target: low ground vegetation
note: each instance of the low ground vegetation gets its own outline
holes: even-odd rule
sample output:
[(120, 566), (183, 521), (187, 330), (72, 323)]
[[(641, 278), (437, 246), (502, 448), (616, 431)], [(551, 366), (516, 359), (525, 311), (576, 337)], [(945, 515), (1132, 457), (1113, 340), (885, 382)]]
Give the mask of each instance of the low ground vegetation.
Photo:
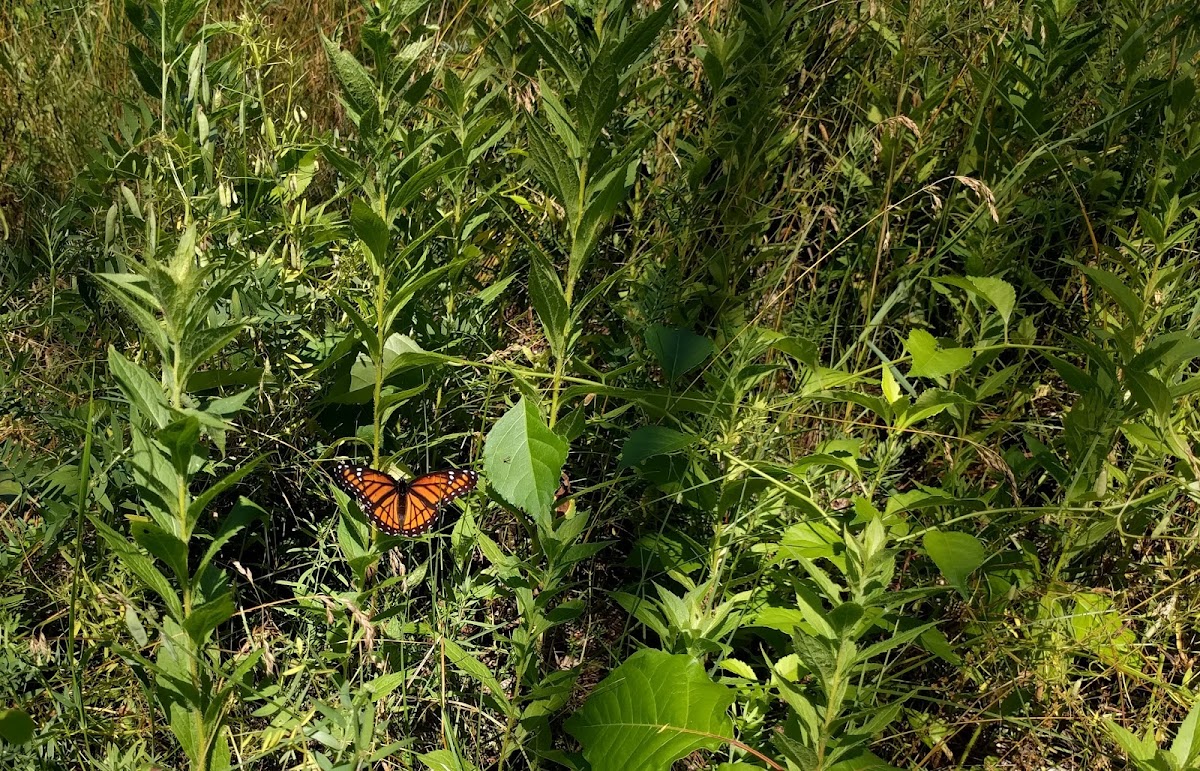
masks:
[[(1194, 686), (1200, 473), (1196, 450), (1200, 300), (1196, 248), (1200, 127), (1195, 104), (1200, 18), (1193, 2), (797, 3), (472, 2), (249, 3), (191, 0), (59, 3), (25, 0), (0, 9), (0, 764), (3, 768), (862, 769), (1200, 768)], [(386, 536), (330, 477), (343, 458), (408, 479), (439, 467), (477, 470), (480, 487), (447, 507), (429, 535)]]

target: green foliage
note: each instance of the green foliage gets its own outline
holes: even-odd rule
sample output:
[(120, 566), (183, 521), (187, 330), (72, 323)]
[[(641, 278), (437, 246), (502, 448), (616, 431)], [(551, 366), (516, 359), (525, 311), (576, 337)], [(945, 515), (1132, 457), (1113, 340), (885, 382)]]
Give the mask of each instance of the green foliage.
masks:
[(29, 742), (35, 729), (35, 725), (28, 715), (21, 710), (13, 709), (0, 710), (0, 737), (11, 744), (23, 744)]
[(1112, 740), (1129, 758), (1137, 769), (1147, 771), (1181, 771), (1197, 768), (1197, 760), (1200, 756), (1200, 747), (1197, 743), (1197, 728), (1200, 724), (1200, 709), (1194, 706), (1181, 725), (1169, 749), (1164, 751), (1158, 747), (1151, 732), (1147, 731), (1141, 739), (1126, 729), (1111, 721), (1106, 723), (1106, 727)]
[(583, 746), (583, 753), (593, 769), (668, 768), (676, 760), (699, 749), (714, 749), (733, 731), (728, 711), (735, 698), (731, 689), (711, 681), (697, 661), (681, 655), (671, 655), (660, 651), (644, 650), (632, 655), (608, 675), (580, 710), (567, 721), (566, 728)]
[(551, 508), (568, 450), (568, 443), (547, 427), (533, 404), (523, 398), (494, 423), (485, 443), (484, 471), (492, 487), (508, 502), (524, 511), (541, 527), (547, 522), (547, 513)]
[[(806, 5), (776, 0), (723, 4), (378, 2), (327, 12), (307, 40), (288, 35), (317, 6), (141, 1), (62, 8), (33, 0), (0, 9), (0, 130), (15, 140), (0, 169), (0, 705), (2, 768), (640, 768), (805, 769), (1096, 767), (1117, 752), (1141, 769), (1195, 767), (1190, 645), (1200, 467), (1196, 447), (1198, 132), (1194, 67), (1200, 43), (1191, 4)], [(346, 456), (406, 479), (438, 467), (476, 468), (480, 489), (446, 508), (428, 536), (382, 536), (357, 503), (327, 483), (329, 463)]]

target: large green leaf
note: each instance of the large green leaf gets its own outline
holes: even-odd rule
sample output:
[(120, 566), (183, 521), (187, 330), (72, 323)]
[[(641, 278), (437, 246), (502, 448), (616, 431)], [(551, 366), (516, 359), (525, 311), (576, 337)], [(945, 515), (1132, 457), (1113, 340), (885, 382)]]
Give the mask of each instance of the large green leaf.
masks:
[(1008, 324), (1016, 304), (1016, 294), (1012, 285), (1002, 279), (994, 277), (968, 276), (968, 280), (978, 291), (1001, 315), (1006, 326)]
[(911, 330), (905, 346), (913, 359), (908, 375), (934, 378), (943, 377), (959, 370), (970, 364), (973, 354), (970, 349), (956, 347), (940, 348), (934, 336), (922, 330)]
[(360, 116), (377, 105), (376, 89), (369, 72), (353, 55), (339, 48), (337, 44), (321, 35), (321, 40), (331, 67), (342, 88), (342, 94), (348, 105)]
[(1121, 308), (1135, 324), (1140, 324), (1144, 304), (1140, 297), (1125, 284), (1118, 275), (1109, 271), (1094, 267), (1079, 265), (1080, 269), (1109, 295)]
[(579, 138), (586, 152), (590, 152), (593, 144), (600, 135), (610, 117), (617, 106), (619, 97), (619, 85), (617, 69), (607, 53), (602, 53), (590, 65), (581, 83), (577, 99), (577, 120), (579, 127)]
[(157, 672), (155, 694), (161, 707), (166, 714), (168, 726), (194, 768), (203, 766), (204, 750), (204, 727), (202, 717), (202, 695), (191, 680), (190, 667), (196, 656), (196, 651), (183, 629), (172, 619), (164, 619), (156, 659)]
[(366, 203), (355, 200), (352, 205), (350, 219), (351, 225), (360, 241), (366, 246), (373, 257), (378, 270), (382, 270), (387, 263), (387, 249), (390, 237), (387, 225), (381, 217)]
[(167, 578), (156, 568), (151, 560), (143, 554), (131, 543), (101, 520), (90, 516), (91, 521), (97, 532), (125, 566), (139, 578), (149, 588), (160, 596), (171, 616), (177, 618), (182, 616), (182, 604)]
[(165, 563), (180, 581), (186, 581), (188, 576), (187, 567), (188, 548), (186, 542), (177, 535), (162, 528), (157, 523), (141, 517), (135, 517), (130, 519), (130, 531), (133, 538), (140, 546)]
[(713, 750), (732, 737), (732, 722), (727, 712), (736, 697), (732, 689), (715, 683), (708, 677), (700, 663), (688, 656), (647, 649), (634, 654), (600, 683), (581, 709), (566, 722), (566, 729), (583, 745), (583, 753), (594, 771), (666, 771), (677, 760), (699, 749)]
[(160, 353), (165, 357), (169, 354), (170, 343), (165, 330), (156, 313), (160, 309), (157, 298), (150, 292), (145, 277), (133, 274), (96, 274), (96, 277), (107, 290), (112, 298), (117, 301), (136, 323), (145, 337), (152, 341)]
[(11, 744), (26, 744), (31, 739), (36, 726), (28, 714), (18, 709), (0, 710), (0, 738)]
[(606, 175), (588, 180), (588, 187), (583, 209), (579, 214), (578, 223), (574, 230), (568, 263), (568, 285), (574, 286), (584, 271), (584, 266), (597, 246), (604, 231), (613, 218), (618, 207), (624, 199), (626, 190), (625, 184), (627, 168), (614, 168)]
[(658, 361), (667, 379), (673, 381), (703, 363), (713, 353), (713, 343), (706, 338), (686, 330), (668, 328), (660, 325), (654, 325), (646, 332), (646, 341), (647, 345)]
[(483, 455), (485, 472), (490, 486), (509, 503), (522, 509), (540, 522), (547, 518), (560, 482), (562, 469), (568, 450), (567, 442), (549, 429), (534, 404), (523, 398), (497, 421), (487, 436)]
[(462, 758), (450, 750), (442, 749), (418, 755), (417, 759), (423, 766), (431, 771), (474, 771), (477, 767), (468, 760)]
[[(445, 359), (425, 351), (413, 340), (405, 335), (394, 333), (386, 339), (382, 352), (382, 362), (383, 378), (386, 381), (405, 371), (441, 362)], [(330, 395), (329, 401), (341, 403), (364, 403), (372, 398), (376, 377), (376, 362), (369, 355), (359, 354), (351, 368), (349, 386), (344, 394)]]
[(129, 402), (159, 427), (166, 426), (170, 419), (170, 415), (162, 389), (152, 376), (143, 369), (124, 358), (114, 347), (109, 346), (109, 367), (121, 391)]
[(1015, 291), (1012, 285), (1000, 278), (980, 276), (947, 276), (936, 279), (935, 283), (952, 285), (982, 298), (997, 310), (1007, 326), (1015, 307), (1016, 299)]
[(555, 355), (561, 357), (565, 350), (565, 335), (569, 321), (569, 307), (563, 289), (548, 259), (543, 253), (536, 251), (530, 259), (529, 295), (547, 338)]
[(553, 33), (518, 9), (515, 15), (529, 36), (534, 46), (549, 65), (568, 80), (573, 88), (578, 87), (582, 77), (579, 65), (568, 48), (559, 41)]
[(177, 473), (181, 476), (186, 476), (192, 458), (198, 448), (200, 432), (200, 423), (196, 418), (188, 416), (174, 421), (157, 432), (157, 437), (168, 450)]
[(528, 132), (528, 155), (534, 172), (548, 188), (548, 192), (564, 206), (569, 220), (576, 220), (579, 206), (577, 201), (579, 184), (579, 175), (565, 147), (543, 126), (535, 118), (527, 122)]
[(227, 590), (220, 593), (212, 599), (192, 608), (183, 621), (183, 626), (194, 642), (199, 646), (204, 644), (213, 630), (233, 616), (237, 609), (232, 592)]
[(1195, 703), (1180, 726), (1170, 748), (1170, 752), (1180, 767), (1185, 768), (1200, 756), (1200, 703)]
[(923, 543), (926, 551), (942, 573), (949, 585), (954, 587), (965, 597), (968, 593), (966, 581), (970, 574), (984, 562), (986, 555), (983, 547), (977, 538), (967, 533), (948, 531), (940, 531), (935, 529), (924, 535)]
[(615, 47), (612, 58), (624, 77), (628, 76), (633, 68), (645, 57), (665, 24), (676, 9), (675, 3), (663, 3), (660, 8), (635, 25), (620, 41)]
[(643, 426), (633, 431), (623, 445), (620, 460), (620, 467), (632, 467), (651, 457), (678, 452), (697, 443), (698, 437), (663, 426)]

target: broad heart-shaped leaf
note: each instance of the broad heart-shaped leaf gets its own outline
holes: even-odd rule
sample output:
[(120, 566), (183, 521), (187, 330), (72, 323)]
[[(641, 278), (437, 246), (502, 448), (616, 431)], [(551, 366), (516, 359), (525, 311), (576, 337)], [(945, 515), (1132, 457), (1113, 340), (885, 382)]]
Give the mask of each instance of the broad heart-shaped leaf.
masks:
[(713, 345), (710, 340), (687, 330), (673, 329), (655, 324), (646, 332), (646, 343), (659, 362), (668, 380), (673, 381), (698, 366), (712, 354)]
[[(442, 358), (424, 351), (414, 340), (405, 335), (394, 333), (385, 341), (382, 353), (383, 365), (383, 377), (385, 382), (399, 373), (407, 370), (442, 362)], [(341, 403), (364, 403), (372, 398), (376, 375), (376, 368), (374, 360), (366, 354), (359, 354), (350, 370), (350, 383), (346, 393), (330, 397), (330, 401)]]
[(934, 378), (943, 377), (967, 366), (972, 360), (972, 350), (963, 348), (939, 348), (936, 339), (930, 334), (922, 330), (912, 330), (905, 345), (912, 358), (912, 364), (908, 375)]
[(541, 525), (549, 525), (549, 512), (561, 479), (562, 468), (568, 452), (568, 443), (548, 428), (535, 405), (523, 398), (497, 421), (487, 436), (483, 455), (485, 472), (490, 487), (511, 504), (520, 508), (529, 514)]
[(946, 276), (935, 279), (935, 283), (951, 285), (957, 287), (982, 298), (999, 312), (1007, 327), (1015, 306), (1016, 296), (1013, 286), (1001, 278), (979, 276)]
[(926, 551), (942, 573), (948, 584), (956, 588), (965, 598), (968, 594), (966, 578), (985, 561), (985, 549), (976, 537), (966, 533), (950, 531), (945, 532), (934, 529), (925, 534), (923, 542)]
[(635, 466), (648, 458), (660, 455), (674, 453), (693, 445), (698, 441), (697, 437), (662, 426), (643, 426), (633, 431), (623, 446), (620, 458), (620, 468)]
[(732, 723), (728, 710), (735, 698), (733, 689), (713, 682), (698, 662), (688, 656), (647, 649), (635, 653), (601, 682), (581, 709), (566, 722), (566, 729), (583, 745), (583, 753), (594, 771), (666, 771), (677, 760), (699, 749), (715, 749), (732, 736)]
[(23, 744), (29, 741), (32, 737), (35, 725), (31, 718), (24, 712), (18, 709), (0, 710), (0, 737), (10, 744)]
[(1008, 324), (1015, 307), (1016, 299), (1015, 291), (1012, 285), (1000, 278), (976, 276), (968, 276), (967, 279), (979, 292), (1001, 315), (1006, 326)]

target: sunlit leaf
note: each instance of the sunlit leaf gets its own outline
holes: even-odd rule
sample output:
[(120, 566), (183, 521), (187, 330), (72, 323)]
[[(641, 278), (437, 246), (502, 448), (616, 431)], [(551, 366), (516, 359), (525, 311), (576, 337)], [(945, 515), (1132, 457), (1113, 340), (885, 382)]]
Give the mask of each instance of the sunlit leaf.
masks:
[(490, 487), (511, 504), (520, 508), (537, 520), (547, 518), (561, 479), (562, 468), (567, 456), (568, 444), (547, 426), (536, 406), (524, 397), (494, 424), (486, 439), (483, 456), (485, 473)]
[(911, 331), (905, 345), (912, 358), (912, 364), (908, 374), (912, 376), (940, 378), (960, 370), (970, 364), (973, 354), (971, 350), (957, 347), (941, 348), (934, 337), (923, 330), (916, 329)]
[(386, 224), (383, 220), (372, 208), (362, 201), (357, 200), (352, 204), (350, 219), (351, 225), (360, 241), (366, 246), (373, 257), (377, 268), (381, 270), (387, 263), (386, 257), (389, 240), (389, 232)]
[(926, 551), (946, 579), (947, 584), (956, 588), (964, 597), (968, 595), (966, 580), (984, 561), (986, 557), (984, 548), (977, 538), (965, 532), (932, 530), (924, 535), (923, 544)]
[(583, 753), (594, 771), (627, 771), (631, 769), (668, 769), (673, 762), (699, 749), (715, 749), (732, 738), (732, 721), (727, 711), (736, 697), (732, 689), (713, 682), (699, 662), (687, 656), (646, 649), (632, 655), (597, 686), (582, 708), (567, 721), (566, 728), (583, 746)]
[(336, 43), (321, 35), (321, 40), (332, 70), (342, 88), (342, 94), (348, 105), (361, 116), (376, 105), (376, 90), (370, 74), (352, 54), (339, 48)]

